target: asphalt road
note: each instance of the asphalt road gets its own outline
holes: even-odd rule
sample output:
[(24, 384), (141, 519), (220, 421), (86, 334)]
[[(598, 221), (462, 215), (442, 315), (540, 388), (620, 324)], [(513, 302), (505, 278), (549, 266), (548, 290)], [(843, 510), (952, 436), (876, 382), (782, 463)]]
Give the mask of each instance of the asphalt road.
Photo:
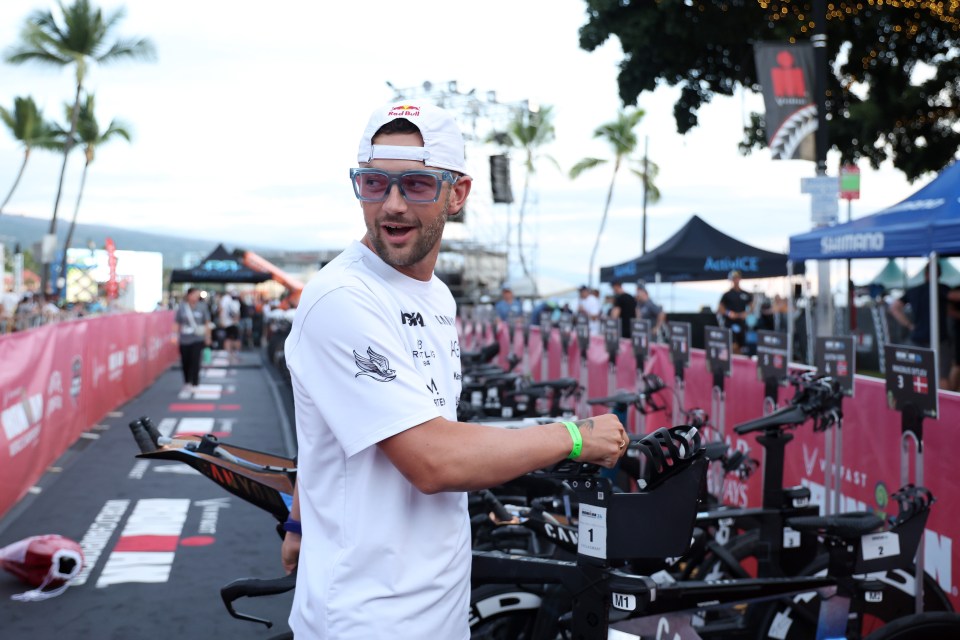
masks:
[(28, 588), (10, 573), (0, 571), (0, 637), (4, 640), (131, 639), (266, 639), (288, 630), (286, 620), (293, 594), (237, 600), (236, 609), (273, 620), (274, 628), (230, 618), (221, 600), (220, 588), (233, 580), (246, 577), (273, 578), (283, 575), (279, 560), (280, 542), (272, 516), (232, 495), (181, 462), (137, 459), (138, 450), (127, 423), (146, 414), (165, 432), (212, 432), (227, 443), (292, 457), (294, 444), (288, 413), (289, 398), (282, 382), (256, 352), (246, 352), (237, 366), (217, 358), (202, 374), (202, 384), (195, 393), (183, 392), (180, 368), (171, 368), (139, 396), (105, 417), (48, 469), (31, 493), (0, 520), (0, 547), (30, 536), (57, 533), (82, 543), (86, 565), (69, 590), (47, 602), (15, 602), (8, 597)]

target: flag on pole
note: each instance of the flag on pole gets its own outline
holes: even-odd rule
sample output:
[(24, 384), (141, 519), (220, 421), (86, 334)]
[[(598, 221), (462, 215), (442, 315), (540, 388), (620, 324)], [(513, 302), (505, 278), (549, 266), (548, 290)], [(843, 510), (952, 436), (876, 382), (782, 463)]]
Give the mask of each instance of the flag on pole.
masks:
[(765, 121), (767, 140), (773, 159), (796, 159), (815, 160), (815, 146), (814, 133), (817, 128), (817, 110), (813, 94), (814, 78), (814, 54), (812, 45), (808, 43), (795, 44), (771, 42), (755, 44), (755, 59), (758, 77), (762, 90), (766, 112)]

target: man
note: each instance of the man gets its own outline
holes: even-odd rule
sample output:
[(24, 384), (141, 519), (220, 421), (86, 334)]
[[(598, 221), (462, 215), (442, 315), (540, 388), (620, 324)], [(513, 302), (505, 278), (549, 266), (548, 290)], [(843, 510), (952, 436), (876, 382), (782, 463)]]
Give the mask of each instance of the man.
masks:
[(585, 316), (588, 320), (590, 335), (596, 335), (600, 333), (600, 318), (602, 309), (599, 297), (590, 287), (584, 285), (579, 288), (579, 297), (577, 310), (577, 314)]
[(516, 299), (512, 290), (509, 286), (503, 286), (501, 293), (501, 299), (495, 303), (494, 308), (501, 321), (509, 321), (522, 315), (522, 306), (519, 300)]
[(637, 316), (638, 318), (649, 321), (651, 328), (651, 335), (655, 336), (660, 336), (667, 319), (666, 313), (663, 311), (662, 307), (653, 302), (649, 295), (644, 283), (638, 281), (636, 294)]
[(732, 270), (728, 276), (732, 284), (731, 289), (723, 294), (718, 305), (718, 315), (722, 320), (723, 325), (731, 329), (732, 348), (734, 354), (740, 354), (745, 343), (747, 326), (746, 321), (753, 298), (752, 294), (741, 289), (740, 284), (742, 275), (740, 271)]
[[(620, 459), (626, 439), (621, 423), (611, 414), (567, 425), (556, 423), (511, 430), (455, 421), (461, 388), (455, 301), (448, 289), (434, 274), (445, 220), (462, 209), (473, 184), (465, 168), (463, 137), (451, 115), (430, 104), (398, 100), (374, 111), (360, 141), (358, 168), (350, 171), (355, 195), (360, 200), (367, 233), (321, 270), (304, 289), (285, 348), (295, 401), (298, 444), (298, 478), (281, 557), (288, 571), (300, 563), (290, 625), (297, 638), (333, 638), (340, 640), (403, 637), (467, 640), (470, 585), (471, 539), (465, 491), (493, 486), (570, 457), (611, 467)], [(296, 531), (302, 521), (302, 542)]]
[(628, 339), (632, 336), (632, 321), (636, 317), (637, 303), (636, 299), (624, 290), (622, 282), (615, 281), (610, 284), (614, 293), (613, 304), (610, 314), (611, 318), (620, 319), (621, 331), (621, 337)]
[(230, 362), (236, 362), (239, 357), (240, 343), (240, 306), (239, 297), (235, 289), (230, 289), (221, 296), (218, 306), (218, 324), (224, 334), (223, 347), (227, 354)]
[[(891, 304), (889, 311), (896, 321), (909, 331), (907, 341), (909, 345), (918, 347), (931, 348), (931, 313), (929, 271), (929, 267), (924, 270), (924, 282), (906, 290), (903, 295)], [(951, 316), (950, 304), (960, 301), (960, 290), (952, 291), (946, 284), (938, 283), (938, 320), (939, 344), (938, 348), (939, 388), (950, 389), (950, 367), (952, 359), (950, 349), (947, 319)], [(906, 314), (909, 308), (912, 319)]]

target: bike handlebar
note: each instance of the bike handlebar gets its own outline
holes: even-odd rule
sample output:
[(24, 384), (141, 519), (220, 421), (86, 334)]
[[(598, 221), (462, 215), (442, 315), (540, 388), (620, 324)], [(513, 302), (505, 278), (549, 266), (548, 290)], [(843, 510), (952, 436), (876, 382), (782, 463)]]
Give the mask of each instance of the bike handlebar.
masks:
[(271, 620), (239, 612), (234, 609), (233, 602), (242, 597), (256, 597), (286, 593), (296, 587), (296, 569), (291, 574), (275, 579), (266, 579), (248, 578), (236, 580), (221, 588), (221, 597), (228, 612), (231, 616), (237, 619), (261, 623), (270, 629), (273, 624)]

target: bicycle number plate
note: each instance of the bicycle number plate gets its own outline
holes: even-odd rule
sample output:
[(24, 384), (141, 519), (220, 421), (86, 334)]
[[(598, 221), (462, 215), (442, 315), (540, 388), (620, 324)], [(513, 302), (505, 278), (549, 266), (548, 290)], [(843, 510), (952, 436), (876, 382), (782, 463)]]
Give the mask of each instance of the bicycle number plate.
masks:
[(607, 508), (588, 504), (580, 503), (579, 508), (579, 528), (578, 553), (600, 559), (607, 559)]
[(611, 593), (611, 603), (614, 608), (625, 611), (634, 611), (637, 605), (635, 596), (631, 594)]
[(801, 533), (789, 527), (784, 527), (783, 532), (783, 547), (787, 549), (801, 547)]
[(863, 560), (871, 560), (879, 558), (894, 557), (900, 554), (899, 537), (895, 532), (888, 531), (882, 533), (868, 534), (861, 537), (861, 551)]

